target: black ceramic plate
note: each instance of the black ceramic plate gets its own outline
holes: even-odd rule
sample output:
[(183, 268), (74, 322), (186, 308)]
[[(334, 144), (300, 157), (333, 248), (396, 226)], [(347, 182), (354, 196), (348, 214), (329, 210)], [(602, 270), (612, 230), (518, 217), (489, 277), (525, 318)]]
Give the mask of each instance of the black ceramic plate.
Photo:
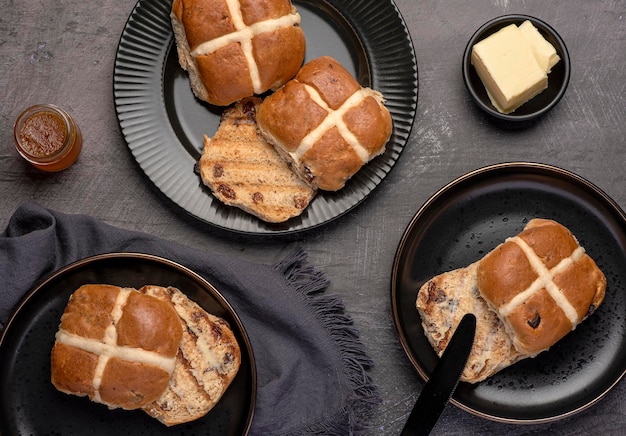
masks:
[[(84, 259), (60, 270), (29, 292), (7, 323), (0, 339), (0, 433), (8, 435), (18, 434), (109, 435), (145, 435), (204, 434), (237, 435), (247, 434), (253, 416), (256, 392), (256, 368), (251, 346), (243, 325), (231, 306), (212, 285), (185, 267), (164, 259), (143, 254), (115, 253)], [(137, 288), (149, 284), (177, 287), (209, 312), (228, 320), (241, 347), (242, 361), (238, 374), (218, 404), (204, 417), (194, 422), (168, 428), (141, 411), (109, 410), (106, 406), (91, 402), (87, 399), (59, 393), (50, 382), (50, 355), (61, 315), (71, 293), (81, 285), (88, 283), (104, 283)]]
[(372, 87), (383, 93), (394, 122), (393, 132), (385, 153), (366, 165), (338, 193), (319, 193), (301, 216), (278, 225), (266, 223), (236, 208), (225, 206), (213, 198), (209, 190), (201, 185), (199, 176), (194, 171), (194, 164), (200, 157), (204, 133), (212, 137), (218, 126), (221, 109), (203, 103), (193, 97), (187, 75), (179, 66), (169, 18), (171, 0), (139, 0), (121, 36), (115, 63), (114, 80), (115, 105), (122, 134), (141, 169), (163, 194), (189, 214), (203, 221), (228, 230), (252, 234), (272, 234), (298, 232), (325, 224), (349, 211), (366, 198), (391, 170), (403, 150), (411, 130), (416, 110), (418, 86), (416, 59), (409, 33), (399, 12), (391, 0), (368, 0), (361, 2), (346, 0), (295, 0), (307, 41), (306, 61), (329, 54), (343, 64), (363, 85)]
[(594, 404), (623, 378), (626, 368), (626, 216), (616, 203), (591, 183), (565, 170), (545, 165), (528, 163), (508, 163), (487, 167), (470, 173), (450, 183), (428, 200), (413, 218), (399, 245), (394, 262), (391, 286), (391, 302), (394, 321), (402, 345), (412, 364), (423, 378), (427, 379), (436, 364), (437, 357), (424, 335), (415, 303), (418, 289), (428, 279), (443, 272), (466, 266), (482, 257), (507, 237), (517, 234), (531, 218), (540, 217), (557, 220), (569, 228), (607, 276), (606, 300), (593, 315), (549, 350), (532, 359), (523, 360), (479, 384), (460, 383), (451, 401), (462, 409), (492, 420), (519, 423), (551, 421), (571, 415)]

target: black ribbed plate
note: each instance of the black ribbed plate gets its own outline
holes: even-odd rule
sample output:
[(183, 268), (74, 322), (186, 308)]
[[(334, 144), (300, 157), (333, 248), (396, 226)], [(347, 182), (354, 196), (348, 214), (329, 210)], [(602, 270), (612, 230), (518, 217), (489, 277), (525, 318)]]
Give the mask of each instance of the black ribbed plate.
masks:
[[(435, 367), (438, 358), (424, 335), (416, 305), (417, 290), (430, 278), (441, 273), (466, 266), (478, 260), (507, 238), (520, 232), (528, 221), (535, 217), (553, 219), (569, 228), (607, 277), (606, 299), (595, 313), (550, 349), (533, 358), (521, 361), (478, 384), (460, 383), (451, 401), (461, 408), (484, 418), (511, 423), (536, 423), (564, 418), (589, 407), (597, 402), (625, 376), (626, 366), (626, 216), (617, 204), (595, 185), (568, 171), (551, 166), (531, 163), (507, 163), (490, 166), (468, 173), (442, 188), (425, 203), (416, 214), (403, 235), (394, 260), (391, 285), (391, 302), (394, 321), (401, 343), (412, 364), (425, 380)], [(598, 407), (615, 407), (608, 403)]]
[[(251, 344), (240, 319), (232, 307), (216, 288), (197, 274), (177, 263), (153, 255), (130, 253), (111, 253), (83, 259), (57, 271), (27, 294), (8, 321), (0, 338), (0, 431), (4, 435), (33, 435), (56, 434), (68, 436), (211, 434), (238, 436), (247, 434), (251, 424), (256, 400), (256, 367)], [(141, 410), (126, 411), (121, 409), (109, 410), (106, 406), (92, 402), (85, 398), (65, 394), (56, 390), (50, 380), (50, 355), (61, 316), (72, 292), (82, 284), (101, 283), (138, 288), (147, 284), (176, 287), (207, 311), (226, 320), (235, 334), (241, 350), (241, 365), (237, 375), (216, 406), (203, 417), (193, 422), (168, 428)]]
[(236, 208), (224, 206), (212, 196), (209, 189), (202, 186), (193, 166), (201, 155), (203, 134), (214, 136), (222, 109), (205, 104), (193, 97), (187, 75), (179, 66), (169, 17), (171, 0), (140, 0), (131, 15), (121, 36), (115, 63), (114, 78), (115, 105), (121, 130), (134, 157), (145, 174), (167, 198), (198, 219), (227, 230), (252, 234), (270, 234), (291, 233), (320, 226), (346, 213), (365, 199), (392, 169), (407, 142), (414, 119), (418, 92), (417, 64), (410, 36), (401, 15), (391, 0), (369, 0), (358, 2), (350, 0), (303, 0), (294, 2), (301, 16), (307, 44), (305, 61), (324, 55), (333, 56), (356, 77), (362, 85), (371, 87), (383, 93), (394, 122), (393, 132), (385, 153), (366, 165), (337, 193), (320, 192), (301, 216), (280, 224), (268, 224)]

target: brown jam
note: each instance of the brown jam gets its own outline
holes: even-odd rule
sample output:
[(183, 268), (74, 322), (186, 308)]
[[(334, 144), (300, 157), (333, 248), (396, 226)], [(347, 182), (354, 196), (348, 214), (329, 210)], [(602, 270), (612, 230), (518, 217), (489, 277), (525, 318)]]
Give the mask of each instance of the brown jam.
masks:
[(32, 165), (44, 171), (60, 171), (67, 168), (77, 160), (82, 148), (82, 136), (78, 127), (70, 116), (64, 110), (53, 105), (36, 105), (25, 110), (17, 119), (14, 129), (14, 134), (17, 151)]

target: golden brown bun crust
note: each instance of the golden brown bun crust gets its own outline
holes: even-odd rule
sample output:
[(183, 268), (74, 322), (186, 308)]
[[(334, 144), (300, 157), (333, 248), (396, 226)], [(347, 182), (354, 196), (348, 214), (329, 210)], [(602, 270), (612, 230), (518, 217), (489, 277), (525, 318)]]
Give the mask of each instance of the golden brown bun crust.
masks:
[[(226, 106), (242, 98), (276, 89), (294, 76), (303, 62), (306, 46), (304, 33), (299, 25), (299, 16), (289, 0), (239, 0), (239, 11), (231, 12), (225, 0), (173, 0), (171, 18), (181, 67), (189, 72), (192, 89), (197, 97), (215, 105)], [(208, 52), (195, 55), (191, 53), (205, 43), (232, 34), (238, 30), (237, 15), (241, 18), (240, 26), (249, 26), (261, 23), (268, 23), (286, 16), (293, 16), (297, 22), (291, 24), (277, 23), (255, 34), (252, 39), (241, 42), (233, 41), (215, 47)], [(249, 66), (251, 61), (257, 67), (259, 81), (255, 90), (254, 74)], [(251, 50), (247, 50), (250, 41)]]
[(110, 358), (102, 375), (102, 383), (99, 389), (101, 402), (111, 407), (119, 407), (125, 409), (136, 409), (144, 406), (146, 402), (152, 401), (160, 396), (167, 387), (171, 376), (169, 372), (161, 368), (143, 363), (131, 362), (117, 358)]
[(84, 396), (113, 408), (136, 409), (158, 398), (167, 387), (182, 334), (182, 328), (172, 305), (152, 297), (140, 294), (135, 291), (108, 285), (83, 285), (73, 293), (64, 311), (51, 355), (51, 380), (57, 389), (65, 393)]
[(198, 70), (198, 76), (206, 90), (206, 96), (200, 98), (214, 105), (221, 106), (226, 106), (240, 99), (254, 94), (253, 84), (250, 80), (250, 71), (239, 47), (231, 44), (211, 54), (199, 56), (195, 59)]
[(80, 396), (88, 396), (92, 399), (95, 391), (93, 385), (93, 376), (98, 360), (97, 355), (68, 346), (61, 343), (55, 343), (51, 357), (52, 374), (51, 379), (55, 387), (62, 392), (69, 393)]
[[(478, 276), (478, 286), (483, 297), (499, 314), (513, 340), (515, 346), (521, 354), (534, 355), (548, 348), (564, 336), (600, 305), (604, 298), (606, 283), (605, 277), (592, 259), (585, 253), (573, 260), (573, 264), (552, 276), (552, 283), (546, 282), (537, 286), (536, 293), (527, 291), (537, 278), (538, 274), (521, 245), (513, 237), (497, 247), (480, 261)], [(567, 228), (554, 221), (534, 218), (517, 237), (533, 250), (540, 262), (548, 271), (554, 268), (564, 259), (570, 257), (580, 247), (577, 241)], [(527, 297), (519, 304), (510, 301), (519, 294), (527, 292)], [(551, 294), (547, 288), (560, 290), (564, 298)], [(568, 314), (568, 304), (571, 308)]]
[(302, 67), (294, 79), (264, 100), (259, 109), (257, 119), (260, 130), (264, 135), (292, 165), (301, 177), (314, 187), (324, 190), (333, 191), (339, 190), (365, 163), (383, 152), (392, 132), (392, 121), (390, 113), (384, 105), (382, 95), (376, 91), (362, 87), (342, 65), (331, 57), (324, 56), (310, 61)]
[(176, 354), (180, 340), (180, 335), (175, 327), (171, 331), (167, 328), (163, 328), (164, 325), (169, 327), (177, 325), (178, 317), (174, 311), (170, 310), (168, 305), (163, 305), (163, 302), (155, 298), (146, 298), (140, 293), (132, 292), (129, 296), (122, 316), (117, 325), (117, 345), (143, 349), (156, 352), (166, 356), (172, 356)]
[(98, 339), (103, 337), (107, 328), (111, 323), (111, 312), (114, 306), (120, 289), (116, 286), (106, 285), (84, 285), (79, 288), (73, 293), (61, 319), (61, 328), (70, 333), (83, 336), (87, 338)]

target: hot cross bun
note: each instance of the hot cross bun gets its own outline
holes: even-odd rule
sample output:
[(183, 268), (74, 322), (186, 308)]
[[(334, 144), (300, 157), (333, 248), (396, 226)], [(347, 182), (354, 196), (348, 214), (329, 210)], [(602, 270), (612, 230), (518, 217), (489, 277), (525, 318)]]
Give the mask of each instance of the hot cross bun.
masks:
[(87, 396), (93, 401), (104, 404), (110, 408), (137, 409), (158, 399), (168, 386), (176, 363), (176, 357), (182, 335), (182, 327), (178, 316), (172, 304), (138, 292), (134, 289), (109, 285), (92, 284), (80, 286), (72, 295), (64, 311), (51, 355), (51, 380), (55, 387), (62, 392), (79, 396)]
[(533, 355), (548, 348), (576, 327), (583, 319), (600, 305), (604, 298), (606, 283), (605, 276), (567, 228), (555, 221), (543, 219), (532, 219), (522, 232), (501, 244), (481, 260), (478, 271), (478, 287), (483, 297), (496, 312), (504, 324), (517, 350), (522, 354)]
[(296, 74), (303, 62), (306, 45), (304, 33), (300, 26), (300, 16), (289, 0), (174, 0), (170, 14), (180, 66), (188, 72), (193, 92), (198, 98), (214, 105), (225, 106), (243, 98), (277, 89)]
[(384, 151), (392, 132), (392, 118), (384, 103), (382, 94), (377, 91), (361, 86), (339, 62), (327, 55), (310, 61), (303, 66), (295, 77), (276, 92), (265, 99), (258, 109), (257, 120), (260, 131), (277, 149), (297, 173), (315, 189), (337, 191), (365, 164)]

